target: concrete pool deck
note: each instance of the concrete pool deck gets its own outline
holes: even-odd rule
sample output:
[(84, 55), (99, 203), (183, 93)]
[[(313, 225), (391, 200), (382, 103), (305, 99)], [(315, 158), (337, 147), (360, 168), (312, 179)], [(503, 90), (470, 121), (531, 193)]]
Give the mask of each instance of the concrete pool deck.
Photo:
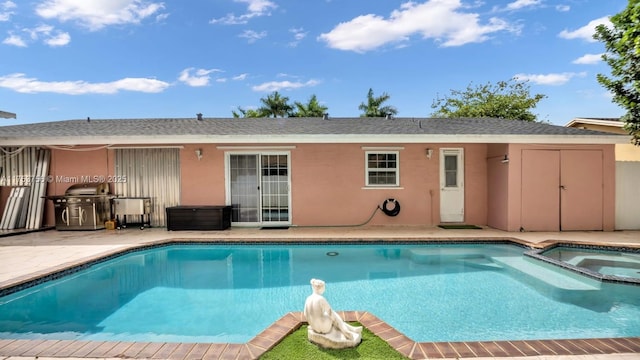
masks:
[[(479, 230), (466, 229), (456, 230), (447, 230), (434, 227), (293, 227), (286, 229), (235, 228), (222, 231), (168, 231), (164, 229), (138, 229), (83, 231), (58, 231), (52, 230), (22, 234), (0, 233), (7, 236), (0, 237), (0, 290), (109, 254), (130, 248), (174, 240), (189, 241), (203, 240), (232, 242), (261, 241), (314, 241), (329, 240), (333, 241), (386, 240), (390, 241), (483, 240), (508, 240), (535, 247), (546, 246), (554, 241), (640, 248), (640, 231), (539, 233), (512, 233), (487, 228)], [(469, 349), (466, 354), (454, 349), (450, 352), (439, 349), (435, 352), (422, 351), (422, 343), (402, 342), (394, 337), (390, 343), (412, 359), (429, 358), (473, 358), (514, 356), (529, 359), (640, 359), (640, 338), (633, 338), (622, 341), (598, 340), (596, 345), (557, 344), (553, 341), (537, 349), (525, 344), (525, 350), (504, 351), (511, 344), (480, 344), (482, 349), (496, 345), (496, 352), (474, 351), (472, 343), (464, 343), (462, 349)], [(99, 353), (98, 349), (110, 347), (112, 351), (122, 343), (112, 343), (105, 345), (94, 343), (93, 351), (87, 352), (87, 342), (55, 342), (8, 340), (0, 340), (0, 360), (34, 359), (55, 358), (123, 358), (124, 351)], [(226, 353), (213, 351), (211, 344), (203, 352), (203, 347), (191, 346), (189, 351), (179, 344), (155, 344), (142, 346), (132, 358), (171, 358), (182, 359), (211, 358), (250, 359), (256, 357), (251, 353), (238, 348)], [(258, 350), (272, 346), (272, 339), (270, 343), (259, 342)], [(383, 323), (370, 325), (386, 330)], [(304, 319), (299, 319), (290, 326), (296, 327)], [(55, 353), (56, 343), (60, 349)], [(136, 343), (127, 347), (135, 347)]]

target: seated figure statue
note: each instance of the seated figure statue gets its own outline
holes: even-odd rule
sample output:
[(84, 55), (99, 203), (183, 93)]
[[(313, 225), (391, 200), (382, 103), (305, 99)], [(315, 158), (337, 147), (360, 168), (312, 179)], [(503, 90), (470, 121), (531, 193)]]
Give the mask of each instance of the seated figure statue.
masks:
[(317, 279), (311, 279), (311, 285), (314, 292), (305, 300), (304, 314), (308, 323), (308, 338), (311, 342), (324, 348), (339, 349), (353, 347), (357, 346), (362, 340), (362, 327), (355, 327), (350, 325), (343, 321), (339, 314), (332, 310), (327, 300), (322, 296), (325, 290), (325, 282)]

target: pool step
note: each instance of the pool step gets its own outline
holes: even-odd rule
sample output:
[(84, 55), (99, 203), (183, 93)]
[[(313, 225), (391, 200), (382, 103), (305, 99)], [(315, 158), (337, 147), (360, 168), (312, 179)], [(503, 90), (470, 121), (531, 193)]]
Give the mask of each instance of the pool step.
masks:
[(543, 282), (556, 288), (565, 290), (582, 291), (592, 291), (600, 289), (599, 283), (594, 280), (558, 267), (550, 268), (555, 265), (543, 263), (537, 263), (530, 259), (521, 257), (492, 257), (493, 261), (504, 266), (504, 267), (532, 277), (539, 281)]
[(460, 262), (461, 261), (468, 265), (485, 269), (496, 270), (502, 269), (504, 267), (490, 260), (485, 257), (481, 257), (483, 258), (472, 258), (460, 259)]
[(433, 249), (422, 248), (418, 249), (410, 249), (410, 257), (413, 262), (425, 264), (446, 261), (451, 261), (463, 259), (478, 258), (484, 258), (485, 256), (480, 252), (474, 253), (468, 248), (457, 248), (453, 249), (447, 248), (441, 248)]
[(502, 266), (493, 262), (483, 254), (479, 252), (477, 253), (470, 252), (470, 249), (444, 249), (414, 249), (410, 251), (410, 258), (414, 263), (423, 264), (439, 264), (445, 262), (461, 262), (469, 266), (491, 270), (497, 270), (502, 268)]

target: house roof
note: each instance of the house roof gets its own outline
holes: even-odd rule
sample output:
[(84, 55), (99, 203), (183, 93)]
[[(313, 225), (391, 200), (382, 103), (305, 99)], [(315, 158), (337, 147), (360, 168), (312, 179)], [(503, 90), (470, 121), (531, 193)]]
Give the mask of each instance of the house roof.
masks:
[(619, 128), (623, 127), (625, 123), (618, 118), (574, 118), (568, 123), (567, 123), (566, 127), (576, 127), (580, 126), (584, 124), (595, 125), (607, 126)]
[(629, 142), (628, 137), (609, 133), (538, 123), (488, 118), (443, 119), (433, 118), (328, 118), (205, 118), (201, 120), (194, 118), (168, 118), (164, 119), (131, 119), (73, 120), (16, 125), (0, 127), (0, 146), (49, 145), (185, 144), (189, 143), (254, 144), (311, 143), (528, 143), (612, 144)]

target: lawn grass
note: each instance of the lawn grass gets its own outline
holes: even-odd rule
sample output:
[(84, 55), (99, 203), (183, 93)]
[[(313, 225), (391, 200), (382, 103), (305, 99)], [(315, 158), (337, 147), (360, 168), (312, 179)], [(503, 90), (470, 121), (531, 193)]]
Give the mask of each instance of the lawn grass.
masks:
[[(308, 325), (304, 324), (297, 330), (285, 338), (272, 349), (263, 355), (260, 359), (281, 360), (295, 359), (316, 360), (357, 359), (403, 360), (408, 359), (399, 353), (383, 340), (364, 328), (362, 334), (362, 340), (361, 344), (354, 348), (335, 350), (337, 349), (323, 349), (308, 341), (307, 330)], [(353, 322), (352, 325), (357, 326), (361, 326), (361, 324)]]

